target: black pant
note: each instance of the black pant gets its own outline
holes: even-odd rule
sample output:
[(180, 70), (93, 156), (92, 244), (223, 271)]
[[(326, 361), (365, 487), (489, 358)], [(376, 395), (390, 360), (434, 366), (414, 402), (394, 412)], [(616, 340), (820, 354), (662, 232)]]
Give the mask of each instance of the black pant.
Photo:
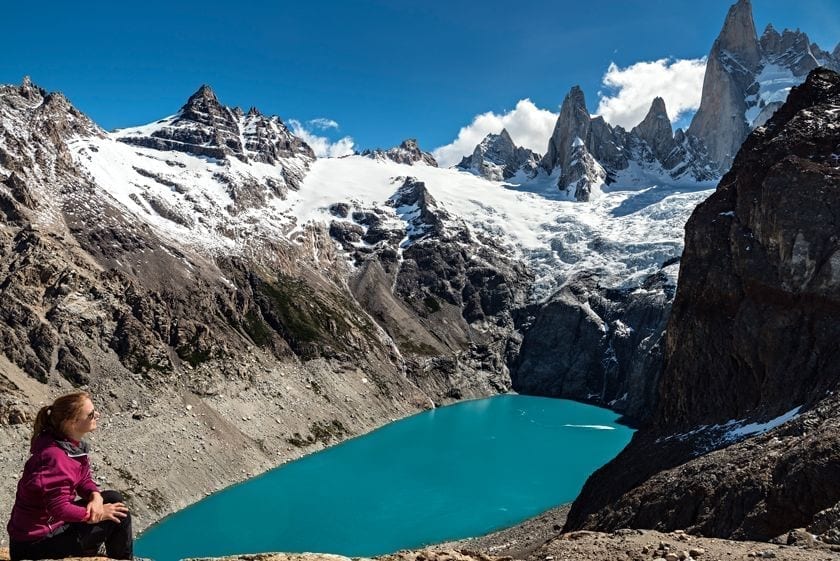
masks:
[[(72, 523), (67, 525), (57, 534), (31, 542), (10, 540), (10, 561), (49, 559), (58, 559), (66, 557), (95, 556), (103, 542), (107, 556), (114, 559), (133, 559), (133, 541), (130, 514), (119, 523), (108, 520), (94, 524), (80, 523)], [(112, 503), (123, 502), (123, 496), (117, 491), (102, 491), (103, 503)]]

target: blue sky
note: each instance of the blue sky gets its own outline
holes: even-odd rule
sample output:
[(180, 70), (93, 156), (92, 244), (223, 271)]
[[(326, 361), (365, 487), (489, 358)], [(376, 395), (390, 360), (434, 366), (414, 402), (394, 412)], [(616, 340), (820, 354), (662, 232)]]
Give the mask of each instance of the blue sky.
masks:
[[(695, 59), (706, 55), (723, 22), (730, 0), (647, 0), (533, 1), (431, 2), (392, 0), (300, 2), (184, 2), (149, 0), (141, 4), (92, 1), (79, 2), (13, 3), (4, 5), (0, 83), (18, 83), (26, 73), (45, 89), (62, 91), (78, 107), (106, 129), (142, 124), (175, 112), (201, 83), (210, 83), (224, 104), (251, 107), (304, 124), (319, 117), (334, 120), (340, 127), (318, 132), (334, 139), (349, 134), (358, 148), (393, 145), (407, 137), (416, 137), (425, 149), (450, 143), (477, 114), (491, 111), (501, 114), (513, 109), (519, 100), (528, 98), (539, 108), (555, 111), (572, 84), (582, 85), (591, 111), (596, 109), (604, 75), (611, 62), (621, 68), (662, 58)], [(840, 6), (836, 0), (753, 0), (753, 8), (759, 34), (770, 20), (779, 29), (800, 27), (825, 49), (832, 50), (840, 38)]]

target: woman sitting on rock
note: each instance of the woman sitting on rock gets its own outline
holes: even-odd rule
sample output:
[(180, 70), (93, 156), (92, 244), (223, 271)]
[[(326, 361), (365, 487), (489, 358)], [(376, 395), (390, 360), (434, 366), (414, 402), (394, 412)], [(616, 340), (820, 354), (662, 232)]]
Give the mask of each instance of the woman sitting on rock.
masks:
[(121, 495), (114, 491), (101, 492), (91, 476), (89, 464), (87, 443), (82, 441), (85, 434), (96, 429), (99, 415), (87, 393), (78, 392), (59, 397), (50, 405), (40, 409), (35, 420), (29, 458), (24, 467), (23, 474), (18, 484), (16, 498), (7, 528), (10, 539), (10, 557), (12, 561), (46, 559), (96, 555), (103, 542), (107, 556), (116, 559), (132, 559), (133, 547), (130, 517)]

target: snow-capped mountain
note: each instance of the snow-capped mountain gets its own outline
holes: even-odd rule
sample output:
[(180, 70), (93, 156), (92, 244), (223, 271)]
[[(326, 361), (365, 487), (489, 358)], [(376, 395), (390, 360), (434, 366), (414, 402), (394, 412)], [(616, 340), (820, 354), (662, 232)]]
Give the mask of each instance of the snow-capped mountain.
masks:
[(411, 165), (416, 164), (428, 165), (434, 167), (438, 166), (437, 162), (431, 153), (426, 152), (420, 149), (416, 139), (406, 139), (398, 146), (385, 150), (381, 149), (367, 150), (363, 151), (361, 155), (370, 158), (380, 160), (389, 160), (398, 163)]
[(521, 173), (524, 178), (533, 178), (537, 173), (540, 156), (529, 149), (516, 146), (505, 128), (498, 134), (488, 134), (475, 148), (472, 154), (464, 157), (457, 167), (466, 171), (470, 171), (489, 180), (497, 181), (508, 180)]
[[(581, 88), (574, 86), (564, 99), (554, 130), (539, 164), (545, 174), (557, 176), (557, 187), (571, 199), (586, 202), (610, 187), (621, 189), (634, 182), (639, 169), (650, 175), (662, 177), (665, 182), (715, 181), (728, 169), (732, 158), (751, 129), (762, 125), (784, 101), (791, 87), (802, 82), (810, 70), (819, 66), (840, 69), (840, 43), (831, 54), (810, 41), (804, 32), (787, 30), (780, 33), (770, 24), (760, 39), (756, 37), (750, 0), (740, 0), (730, 9), (723, 27), (709, 54), (700, 107), (687, 131), (672, 129), (664, 102), (661, 98), (655, 98), (645, 119), (629, 132), (620, 126), (612, 127), (601, 116), (590, 116)], [(531, 155), (519, 153), (505, 131), (498, 135), (490, 135), (477, 145), (472, 155), (465, 157), (458, 167), (472, 171), (491, 180), (510, 181), (522, 167), (523, 174), (514, 183), (525, 184), (536, 175), (530, 162)]]
[(147, 125), (70, 139), (67, 144), (79, 166), (104, 192), (137, 218), (152, 225), (160, 234), (181, 242), (231, 253), (242, 253), (262, 239), (280, 239), (290, 223), (290, 217), (282, 214), (288, 208), (283, 203), (290, 191), (297, 190), (315, 157), (308, 145), (292, 134), (278, 117), (265, 117), (253, 108), (246, 114), (237, 108), (223, 106), (208, 86), (202, 86), (176, 114)]
[(629, 132), (619, 126), (613, 127), (600, 116), (590, 117), (582, 90), (575, 85), (564, 99), (553, 134), (549, 140), (548, 149), (540, 164), (545, 173), (558, 175), (557, 187), (575, 200), (586, 201), (609, 189), (622, 189), (639, 182), (637, 178), (639, 172), (658, 177), (665, 183), (684, 182), (705, 182), (717, 179), (716, 168), (707, 158), (702, 144), (691, 140), (680, 129), (673, 133), (663, 99), (655, 98), (648, 113), (641, 123)]
[(768, 25), (760, 39), (756, 35), (750, 0), (739, 0), (729, 10), (723, 27), (708, 56), (700, 106), (686, 133), (701, 140), (707, 149), (709, 157), (722, 173), (728, 169), (737, 151), (751, 130), (764, 124), (786, 98), (790, 88), (803, 82), (809, 72), (820, 65), (837, 70), (840, 65), (840, 43), (831, 54), (810, 41), (804, 32), (785, 30), (780, 34), (772, 25)]
[[(389, 344), (400, 350), (399, 368), (437, 401), (448, 395), (478, 395), (510, 386), (509, 364), (528, 325), (540, 325), (524, 343), (530, 347), (553, 322), (555, 306), (540, 322), (541, 301), (584, 273), (597, 280), (586, 293), (613, 290), (595, 325), (593, 360), (609, 349), (623, 317), (621, 298), (643, 286), (650, 295), (674, 289), (683, 225), (694, 205), (706, 196), (711, 183), (670, 183), (638, 166), (625, 174), (629, 188), (608, 190), (588, 204), (577, 203), (555, 190), (556, 176), (540, 174), (521, 185), (493, 182), (469, 172), (363, 156), (314, 160), (307, 146), (289, 133), (280, 119), (226, 107), (204, 86), (175, 115), (148, 125), (105, 133), (59, 96), (40, 91), (28, 82), (3, 88), (4, 127), (15, 134), (0, 142), (5, 155), (1, 178), (7, 191), (7, 210), (24, 225), (51, 230), (77, 242), (102, 269), (118, 271), (138, 288), (169, 290), (164, 276), (184, 279), (175, 294), (141, 298), (169, 299), (166, 322), (141, 320), (128, 311), (117, 332), (101, 334), (129, 369), (178, 371), (178, 357), (212, 357), (221, 348), (233, 349), (259, 341), (277, 355), (342, 356), (361, 344), (356, 337), (297, 335), (288, 309), (279, 314), (264, 294), (275, 294), (291, 278), (310, 278), (294, 290), (325, 292), (318, 309), (328, 310), (338, 302), (331, 294), (344, 292), (349, 300), (328, 314), (348, 315), (347, 325), (357, 324), (362, 310), (374, 318)], [(604, 390), (601, 375), (572, 392), (577, 398), (612, 401), (625, 392), (621, 381)], [(55, 367), (47, 358), (36, 361), (28, 337), (20, 337), (20, 360), (44, 376)], [(178, 316), (195, 296), (212, 305), (188, 318)], [(381, 357), (383, 341), (371, 332), (366, 353)], [(532, 361), (518, 365), (517, 383), (526, 384)], [(60, 131), (46, 144), (39, 125)], [(438, 360), (453, 353), (463, 358), (452, 364)], [(87, 357), (84, 339), (71, 347)], [(643, 337), (647, 329), (635, 324), (627, 328)], [(177, 323), (179, 336), (161, 326)], [(56, 154), (45, 160), (28, 154)], [(56, 249), (51, 260), (64, 259)], [(89, 321), (83, 313), (72, 321)]]

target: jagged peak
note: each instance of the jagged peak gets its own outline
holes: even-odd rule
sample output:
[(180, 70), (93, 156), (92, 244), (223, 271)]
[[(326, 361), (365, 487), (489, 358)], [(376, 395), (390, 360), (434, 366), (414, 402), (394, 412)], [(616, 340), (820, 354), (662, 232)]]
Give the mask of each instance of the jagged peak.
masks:
[(561, 107), (561, 112), (568, 106), (569, 109), (575, 109), (580, 108), (587, 111), (584, 93), (579, 85), (574, 85), (570, 90), (566, 96)]
[(25, 75), (22, 80), (21, 84), (18, 89), (19, 93), (24, 97), (31, 100), (35, 97), (39, 96), (42, 98), (48, 95), (47, 91), (33, 83), (29, 75)]
[(255, 117), (260, 116), (262, 115), (258, 108), (257, 108), (253, 106), (251, 107), (250, 107), (247, 113), (248, 118), (249, 117)]
[(803, 38), (809, 43), (811, 42), (808, 38), (807, 33), (803, 31), (799, 28), (793, 30), (788, 28), (784, 28), (781, 34), (783, 36), (793, 36), (799, 38)]
[(660, 97), (655, 97), (652, 102), (649, 110), (647, 114), (640, 124), (633, 128), (631, 132), (646, 142), (649, 146), (654, 156), (661, 162), (665, 160), (674, 146), (674, 138), (664, 99)]
[(666, 106), (663, 98), (658, 96), (653, 99), (649, 110), (645, 117), (632, 131), (637, 132), (641, 130), (656, 129), (665, 129), (665, 123), (667, 123), (667, 129), (670, 135), (671, 128), (670, 121), (668, 116)]
[(780, 34), (773, 25), (772, 23), (768, 23), (764, 30), (762, 34), (762, 40), (766, 37), (780, 37)]
[[(288, 130), (277, 117), (263, 117), (253, 106), (248, 112), (253, 120), (243, 123), (245, 115), (241, 107), (229, 107), (222, 104), (210, 86), (205, 84), (192, 94), (174, 117), (161, 120), (152, 125), (122, 130), (118, 141), (160, 150), (173, 150), (223, 160), (233, 156), (243, 162), (257, 162), (274, 164), (286, 158), (300, 157), (314, 159), (315, 155), (307, 144)], [(256, 130), (249, 125), (256, 124)], [(299, 176), (293, 180), (299, 182)]]
[(506, 145), (515, 150), (516, 146), (508, 132), (504, 127), (501, 132), (497, 134), (493, 133), (488, 133), (476, 147), (478, 149), (483, 146), (487, 147), (491, 146)]
[(745, 63), (755, 65), (760, 61), (761, 55), (753, 19), (752, 8), (750, 0), (738, 0), (728, 11), (723, 27), (715, 43), (718, 49), (724, 50), (736, 55)]
[(219, 101), (211, 87), (206, 84), (202, 84), (196, 92), (189, 97), (185, 106), (186, 107), (209, 103), (210, 104), (220, 105)]
[(667, 112), (665, 102), (662, 97), (657, 96), (653, 100), (648, 114), (658, 116), (663, 115), (667, 118)]
[(366, 149), (360, 155), (376, 159), (382, 158), (389, 159), (398, 163), (412, 164), (416, 162), (422, 162), (433, 167), (437, 167), (437, 162), (431, 154), (422, 150), (415, 138), (407, 138), (401, 142), (399, 146), (394, 147), (387, 150), (377, 149)]
[(195, 93), (194, 96), (200, 96), (207, 99), (212, 99), (217, 100), (216, 96), (211, 86), (207, 84), (202, 84), (199, 88)]

